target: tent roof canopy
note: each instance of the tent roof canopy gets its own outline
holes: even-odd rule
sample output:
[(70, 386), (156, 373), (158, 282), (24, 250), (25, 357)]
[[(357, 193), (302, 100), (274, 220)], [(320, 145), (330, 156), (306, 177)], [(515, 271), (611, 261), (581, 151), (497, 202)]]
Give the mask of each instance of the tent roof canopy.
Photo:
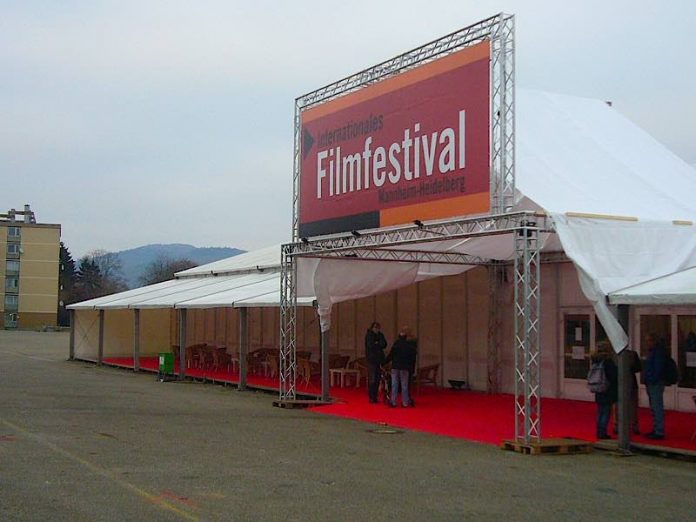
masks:
[(276, 271), (280, 269), (280, 262), (281, 258), (280, 249), (280, 244), (275, 245), (252, 251), (182, 271), (175, 274), (176, 278), (197, 277), (211, 275), (229, 275), (243, 273), (253, 272)]
[(686, 269), (612, 292), (608, 297), (611, 304), (648, 305), (696, 305), (696, 267), (691, 267)]
[[(172, 308), (207, 308), (260, 306), (270, 307), (279, 306), (280, 298), (280, 272), (245, 274), (176, 279), (104, 297), (69, 305), (68, 309), (81, 310)], [(312, 306), (313, 298), (297, 299), (300, 306)]]

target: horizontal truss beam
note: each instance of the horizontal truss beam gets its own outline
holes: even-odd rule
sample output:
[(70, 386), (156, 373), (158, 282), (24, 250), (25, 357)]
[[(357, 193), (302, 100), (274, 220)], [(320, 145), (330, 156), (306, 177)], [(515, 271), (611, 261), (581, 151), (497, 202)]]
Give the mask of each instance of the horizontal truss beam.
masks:
[(477, 256), (473, 256), (462, 253), (452, 252), (443, 252), (378, 248), (371, 249), (365, 248), (354, 248), (352, 249), (343, 249), (336, 251), (330, 250), (307, 255), (302, 255), (303, 258), (325, 258), (340, 259), (347, 258), (358, 261), (420, 262), (438, 264), (465, 265), (486, 265), (490, 263), (487, 259)]
[(297, 257), (352, 257), (388, 261), (414, 261), (456, 264), (485, 264), (488, 260), (484, 258), (455, 252), (438, 252), (431, 250), (400, 248), (408, 245), (447, 241), (514, 233), (524, 228), (528, 229), (532, 228), (539, 232), (553, 232), (552, 223), (546, 214), (528, 211), (522, 211), (482, 217), (466, 218), (444, 222), (414, 225), (388, 230), (360, 233), (354, 233), (312, 240), (305, 240), (287, 245), (287, 255)]
[(457, 31), (388, 60), (306, 94), (296, 99), (296, 106), (302, 109), (318, 104), (394, 75), (464, 48), (489, 39), (497, 33), (496, 29), (510, 19), (511, 15), (499, 14)]

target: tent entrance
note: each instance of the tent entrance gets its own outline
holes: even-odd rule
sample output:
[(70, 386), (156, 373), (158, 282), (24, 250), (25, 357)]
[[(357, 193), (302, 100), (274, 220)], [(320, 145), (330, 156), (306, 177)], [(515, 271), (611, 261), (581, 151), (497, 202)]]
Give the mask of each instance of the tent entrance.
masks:
[[(419, 280), (462, 272), (474, 266), (490, 266), (492, 294), (505, 264), (513, 264), (514, 285), (515, 420), (515, 438), (526, 441), (541, 439), (540, 324), (540, 280), (541, 248), (553, 229), (551, 221), (543, 212), (521, 211), (481, 217), (467, 218), (427, 224), (418, 222), (406, 227), (350, 234), (286, 244), (282, 246), (280, 317), (280, 400), (295, 400), (297, 391), (297, 362), (296, 355), (297, 299), (307, 294), (316, 296), (323, 332), (329, 331), (331, 315), (331, 306), (336, 303), (405, 286)], [(489, 331), (489, 356), (494, 357), (498, 349), (494, 326)]]

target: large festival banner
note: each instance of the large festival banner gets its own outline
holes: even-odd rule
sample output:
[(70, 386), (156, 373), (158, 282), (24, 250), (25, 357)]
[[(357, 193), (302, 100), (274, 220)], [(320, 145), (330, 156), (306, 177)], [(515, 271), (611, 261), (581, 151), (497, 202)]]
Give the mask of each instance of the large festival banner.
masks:
[(348, 231), (377, 228), (413, 222), (486, 213), (490, 207), (490, 42), (485, 41), (301, 112), (301, 135), (299, 195), (299, 237), (310, 237)]

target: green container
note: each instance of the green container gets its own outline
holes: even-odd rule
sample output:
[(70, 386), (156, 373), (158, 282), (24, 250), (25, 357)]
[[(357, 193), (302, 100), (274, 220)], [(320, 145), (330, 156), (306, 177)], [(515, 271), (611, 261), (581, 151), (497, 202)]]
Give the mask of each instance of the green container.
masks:
[(163, 352), (159, 354), (159, 372), (163, 374), (173, 374), (174, 370), (174, 355), (170, 352)]

